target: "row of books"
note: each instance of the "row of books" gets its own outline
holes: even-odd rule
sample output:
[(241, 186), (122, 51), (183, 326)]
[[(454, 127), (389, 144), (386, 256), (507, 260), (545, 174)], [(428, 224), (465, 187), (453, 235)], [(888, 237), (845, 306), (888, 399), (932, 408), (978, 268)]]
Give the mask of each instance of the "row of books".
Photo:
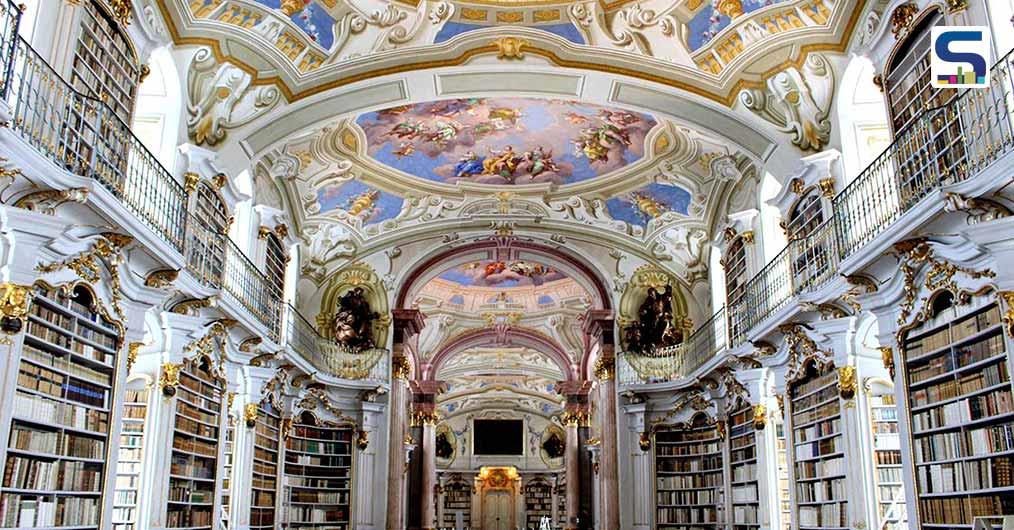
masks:
[[(730, 448), (735, 449), (755, 445), (756, 442), (752, 425), (749, 430), (742, 432), (743, 436), (735, 437), (730, 437)], [(744, 426), (738, 426), (742, 428)]]
[(1011, 383), (1005, 362), (998, 362), (979, 371), (968, 374), (956, 380), (949, 380), (915, 391), (911, 392), (911, 407), (918, 407), (968, 394), (1004, 383)]
[(300, 455), (287, 452), (285, 456), (286, 463), (318, 467), (347, 467), (351, 466), (351, 456), (323, 456)]
[(898, 465), (902, 464), (900, 451), (879, 451), (875, 453), (876, 464), (880, 465)]
[(877, 469), (877, 477), (878, 483), (901, 483), (903, 480), (903, 473), (901, 467), (881, 467)]
[(211, 410), (218, 410), (218, 403), (222, 393), (221, 389), (210, 383), (202, 380), (194, 375), (184, 371), (180, 375), (180, 383), (183, 388), (191, 392), (188, 396), (195, 394), (210, 401), (212, 406), (207, 406), (199, 402), (195, 404)]
[(1009, 493), (999, 495), (993, 495), (953, 498), (922, 498), (919, 502), (923, 522), (927, 524), (952, 525), (971, 525), (974, 517), (1014, 513), (1014, 496)]
[(1013, 462), (1011, 456), (1003, 456), (978, 460), (927, 465), (918, 467), (916, 471), (916, 479), (921, 493), (946, 493), (995, 488), (1005, 488), (1014, 486), (1014, 477), (1012, 477)]
[(167, 513), (166, 524), (167, 528), (176, 528), (211, 527), (213, 515), (213, 511), (211, 506), (200, 506), (179, 505), (170, 507)]
[(204, 479), (209, 479), (214, 477), (215, 469), (214, 462), (202, 459), (195, 459), (194, 457), (178, 453), (173, 453), (170, 470), (171, 474), (179, 476)]
[(96, 526), (100, 508), (98, 498), (65, 497), (13, 494), (3, 494), (0, 500), (0, 520), (4, 527), (36, 528), (70, 526)]
[(917, 413), (912, 416), (913, 429), (917, 432), (947, 426), (954, 426), (967, 422), (1008, 413), (1014, 412), (1014, 404), (1011, 399), (1011, 390), (1004, 389), (949, 403), (923, 412)]
[(709, 489), (707, 490), (661, 491), (657, 492), (657, 504), (662, 505), (672, 506), (683, 505), (717, 504), (722, 502), (722, 493), (717, 489)]
[(752, 445), (750, 446), (730, 451), (730, 459), (732, 463), (742, 462), (748, 460), (754, 459), (756, 456), (756, 447)]
[(958, 342), (996, 325), (1000, 322), (1001, 316), (998, 308), (994, 307), (986, 311), (960, 320), (946, 327), (910, 341), (906, 346), (907, 358), (913, 358), (945, 347), (953, 343)]
[(314, 453), (326, 455), (344, 455), (351, 454), (351, 444), (342, 442), (321, 442), (313, 440), (309, 440), (295, 439), (289, 436), (286, 446), (288, 450), (310, 453)]
[(847, 490), (844, 477), (829, 480), (810, 482), (800, 482), (796, 484), (796, 501), (800, 503), (827, 502), (835, 502), (847, 500)]
[(289, 523), (311, 523), (334, 522), (347, 522), (349, 512), (347, 507), (329, 508), (322, 508), (299, 506), (289, 506)]
[(701, 475), (669, 476), (657, 477), (657, 489), (662, 490), (683, 489), (713, 487), (723, 487), (723, 478), (721, 474), (703, 474)]
[(267, 489), (272, 490), (276, 489), (276, 477), (262, 474), (254, 474), (252, 481), (252, 485), (254, 488)]
[(351, 430), (347, 429), (323, 429), (315, 427), (298, 424), (294, 426), (292, 433), (295, 437), (319, 440), (324, 441), (332, 441), (351, 442), (352, 436)]
[(10, 447), (14, 449), (60, 456), (96, 459), (104, 459), (105, 449), (105, 441), (94, 438), (79, 436), (68, 433), (62, 433), (37, 429), (21, 424), (15, 424), (10, 434)]
[(190, 419), (213, 425), (218, 425), (218, 413), (210, 413), (189, 404), (183, 400), (179, 400), (177, 403), (177, 414), (184, 416)]
[(32, 421), (38, 421), (72, 428), (105, 433), (108, 429), (108, 414), (102, 411), (55, 401), (39, 396), (17, 392), (13, 409), (16, 417), (25, 418)]
[(268, 437), (258, 433), (255, 436), (255, 444), (261, 447), (274, 451), (278, 451), (279, 443), (277, 437), (277, 432), (272, 437)]
[(90, 383), (70, 378), (58, 372), (37, 366), (28, 362), (21, 362), (18, 378), (18, 383), (20, 387), (61, 399), (65, 399), (95, 407), (107, 408), (107, 393), (105, 389)]
[(41, 491), (55, 491), (100, 492), (102, 487), (102, 464), (71, 461), (43, 461), (17, 456), (8, 456), (4, 470), (3, 487)]
[[(29, 320), (26, 329), (27, 334), (42, 341), (38, 346), (45, 350), (47, 345), (54, 345), (71, 351), (85, 358), (93, 360), (106, 365), (112, 365), (114, 357), (111, 353), (95, 348), (68, 335), (62, 331), (48, 327), (36, 321)], [(37, 345), (30, 340), (29, 344)]]
[(959, 367), (965, 366), (1000, 355), (1006, 350), (1002, 335), (998, 333), (985, 340), (961, 347), (953, 357), (946, 351), (939, 356), (932, 358), (927, 364), (909, 368), (909, 376), (910, 384), (916, 384), (942, 374), (950, 372)]
[(656, 460), (657, 471), (662, 472), (701, 472), (722, 471), (722, 458), (719, 454), (715, 456), (701, 457), (695, 460), (675, 459), (668, 459), (664, 458)]
[(182, 392), (177, 394), (177, 400), (186, 402), (189, 405), (202, 408), (211, 411), (221, 411), (221, 404), (217, 399), (205, 396), (197, 392), (181, 386)]
[(717, 507), (686, 507), (676, 508), (669, 507), (665, 508), (658, 508), (656, 516), (656, 523), (662, 525), (675, 524), (714, 523), (719, 522), (719, 511)]
[(794, 426), (805, 427), (810, 423), (819, 420), (827, 419), (829, 420), (839, 415), (840, 411), (840, 407), (838, 401), (834, 400), (818, 407), (798, 414), (793, 414), (792, 419)]
[(181, 415), (177, 415), (174, 422), (176, 430), (185, 433), (206, 438), (217, 439), (218, 433), (218, 428), (204, 424)]
[(796, 461), (812, 459), (818, 457), (834, 454), (842, 451), (842, 438), (839, 434), (818, 440), (817, 441), (796, 445), (794, 453)]
[(274, 507), (275, 494), (272, 492), (254, 490), (252, 497), (252, 506), (259, 507)]
[(799, 411), (804, 411), (826, 403), (830, 401), (836, 401), (838, 397), (839, 392), (836, 385), (829, 385), (827, 387), (798, 399), (793, 402), (794, 412)]
[(82, 363), (74, 362), (72, 356), (57, 356), (47, 351), (38, 348), (31, 344), (26, 342), (22, 350), (22, 360), (30, 362), (40, 366), (51, 367), (83, 380), (104, 385), (108, 385), (110, 381), (110, 374), (93, 368)]
[(742, 505), (740, 506), (734, 506), (732, 510), (733, 522), (735, 524), (748, 524), (750, 525), (758, 523), (758, 506)]
[(704, 454), (713, 454), (721, 451), (721, 445), (717, 442), (710, 442), (710, 443), (679, 445), (674, 445), (660, 446), (656, 448), (656, 456), (692, 456)]
[(214, 493), (212, 488), (199, 489), (195, 489), (188, 483), (181, 484), (173, 481), (170, 485), (168, 500), (174, 502), (178, 502), (196, 504), (211, 504), (214, 499)]
[(64, 313), (51, 309), (43, 304), (35, 304), (31, 307), (30, 315), (55, 327), (96, 343), (108, 349), (115, 350), (118, 340), (115, 334), (97, 330), (90, 326), (80, 323), (80, 319), (76, 316), (71, 316)]
[(287, 474), (283, 476), (283, 484), (287, 486), (296, 487), (318, 489), (344, 489), (349, 488), (348, 469), (338, 469), (330, 472), (328, 478), (316, 477), (300, 477)]
[(796, 462), (795, 467), (797, 478), (802, 479), (806, 479), (839, 475), (845, 473), (844, 456), (830, 458), (830, 459), (801, 462)]
[(734, 482), (741, 482), (757, 478), (757, 464), (755, 463), (746, 464), (733, 466), (731, 470), (731, 480)]
[(826, 373), (810, 379), (804, 382), (794, 384), (791, 391), (793, 401), (798, 397), (804, 396), (821, 388), (837, 381), (837, 373), (833, 370)]
[(799, 506), (797, 513), (799, 527), (831, 527), (835, 528), (842, 527), (848, 527), (847, 503), (842, 502), (812, 506)]
[(318, 492), (303, 490), (291, 490), (289, 496), (289, 500), (293, 502), (323, 504), (335, 505), (336, 504), (349, 504), (349, 492)]
[(732, 499), (733, 503), (753, 502), (758, 500), (758, 487), (756, 483), (734, 486), (732, 487)]
[(200, 439), (187, 437), (173, 436), (172, 448), (210, 457), (217, 457), (218, 444)]

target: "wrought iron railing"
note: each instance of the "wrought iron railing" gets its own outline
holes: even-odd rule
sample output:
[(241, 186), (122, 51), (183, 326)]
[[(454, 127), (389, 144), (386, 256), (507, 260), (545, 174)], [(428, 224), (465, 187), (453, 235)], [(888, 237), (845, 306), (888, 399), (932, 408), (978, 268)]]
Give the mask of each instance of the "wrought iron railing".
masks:
[(617, 361), (617, 380), (620, 385), (646, 384), (676, 381), (687, 377), (711, 359), (720, 351), (727, 347), (726, 313), (724, 307), (702, 325), (682, 343), (676, 346), (657, 350), (649, 354), (625, 352), (620, 355)]
[(20, 7), (15, 5), (9, 0), (0, 1), (0, 53), (3, 60), (0, 72), (0, 95), (6, 94), (7, 83), (11, 76), (11, 62), (9, 58), (13, 57), (12, 50), (17, 38), (20, 21), (21, 13)]

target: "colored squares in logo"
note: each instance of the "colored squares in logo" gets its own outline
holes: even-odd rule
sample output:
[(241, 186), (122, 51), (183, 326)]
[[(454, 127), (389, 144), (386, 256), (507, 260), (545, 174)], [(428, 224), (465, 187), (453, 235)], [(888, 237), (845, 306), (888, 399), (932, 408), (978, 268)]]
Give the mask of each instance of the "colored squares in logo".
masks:
[(931, 29), (932, 42), (930, 58), (931, 74), (934, 86), (940, 88), (981, 88), (987, 86), (989, 77), (990, 40), (988, 28), (983, 26), (938, 26)]

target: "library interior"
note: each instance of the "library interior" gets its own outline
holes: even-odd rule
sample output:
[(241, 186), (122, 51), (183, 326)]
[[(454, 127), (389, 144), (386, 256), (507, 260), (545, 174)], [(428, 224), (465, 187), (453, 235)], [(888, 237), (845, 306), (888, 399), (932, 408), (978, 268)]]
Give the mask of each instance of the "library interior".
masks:
[(1014, 47), (1013, 0), (0, 0), (0, 511), (0, 529), (99, 530), (1014, 530)]

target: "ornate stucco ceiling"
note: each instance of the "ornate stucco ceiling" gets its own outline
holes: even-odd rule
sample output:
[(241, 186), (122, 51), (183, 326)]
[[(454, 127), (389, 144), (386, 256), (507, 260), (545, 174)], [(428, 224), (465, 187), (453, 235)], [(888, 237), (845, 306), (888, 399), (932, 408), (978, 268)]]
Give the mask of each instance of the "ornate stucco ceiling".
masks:
[(448, 391), (439, 397), (438, 404), (444, 414), (448, 416), (494, 407), (512, 409), (533, 413), (547, 417), (560, 412), (562, 398), (556, 392), (556, 385), (565, 377), (552, 361), (539, 352), (526, 348), (473, 348), (455, 355), (436, 374), (437, 379), (448, 383)]

